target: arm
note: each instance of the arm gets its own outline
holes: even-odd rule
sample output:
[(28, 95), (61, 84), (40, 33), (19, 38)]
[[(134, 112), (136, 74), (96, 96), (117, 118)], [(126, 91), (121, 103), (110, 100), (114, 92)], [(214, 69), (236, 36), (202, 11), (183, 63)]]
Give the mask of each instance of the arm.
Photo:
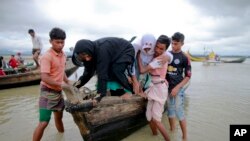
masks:
[(140, 53), (138, 53), (137, 58), (138, 66), (139, 68), (139, 72), (143, 74), (144, 73), (149, 72), (150, 68), (151, 69), (153, 68), (149, 65), (145, 66), (143, 66), (141, 58), (139, 57), (140, 55)]
[(181, 88), (183, 87), (189, 82), (190, 78), (191, 77), (185, 77), (181, 82), (172, 89), (171, 94), (172, 96), (176, 96), (180, 89)]
[(86, 84), (92, 77), (95, 73), (95, 68), (93, 64), (93, 62), (84, 62), (84, 70), (83, 74), (79, 79), (74, 86), (77, 86), (75, 87), (79, 88)]
[(109, 76), (108, 76), (110, 69), (111, 65), (110, 61), (111, 63), (111, 58), (109, 54), (107, 49), (108, 45), (104, 46), (99, 48), (96, 58), (97, 58), (96, 66), (97, 70), (96, 68), (98, 78), (97, 83), (98, 86), (97, 93), (101, 94), (101, 97), (106, 96), (107, 90), (107, 84)]
[(133, 75), (131, 76), (132, 78), (133, 90), (135, 94), (138, 94), (139, 92), (139, 83), (136, 77), (136, 75)]
[(171, 52), (167, 51), (165, 52), (165, 56), (168, 56), (169, 60), (168, 59), (168, 64), (170, 64), (173, 60), (173, 54)]
[(56, 86), (57, 87), (61, 87), (61, 83), (55, 81), (50, 78), (49, 73), (41, 73), (41, 80), (46, 83), (50, 85)]
[(157, 57), (156, 56), (157, 60), (159, 60), (160, 63), (163, 64), (167, 63), (167, 61), (169, 65), (172, 61), (173, 60), (173, 56), (170, 52), (166, 51), (165, 51), (164, 55), (161, 55)]
[(185, 86), (189, 81), (191, 77), (191, 64), (189, 59), (187, 57), (184, 61), (184, 72), (185, 76), (183, 80), (177, 85), (172, 89), (171, 94), (172, 96), (176, 96), (180, 89), (181, 88)]
[(65, 72), (64, 75), (64, 79), (63, 77), (64, 82), (68, 84), (69, 82), (68, 78)]

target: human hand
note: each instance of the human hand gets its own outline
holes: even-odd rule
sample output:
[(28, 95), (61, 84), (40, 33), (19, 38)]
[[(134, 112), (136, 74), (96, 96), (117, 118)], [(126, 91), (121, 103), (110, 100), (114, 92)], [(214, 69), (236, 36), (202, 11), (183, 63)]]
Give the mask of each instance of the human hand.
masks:
[(171, 96), (174, 97), (176, 96), (179, 91), (179, 88), (178, 87), (174, 87), (171, 92)]
[(81, 80), (79, 80), (74, 83), (73, 84), (74, 87), (78, 87), (81, 83)]
[(159, 59), (162, 65), (168, 62), (169, 59), (168, 56), (164, 55), (162, 55), (158, 57), (157, 58), (158, 61)]
[(149, 65), (154, 69), (158, 68), (162, 68), (162, 61), (159, 59), (154, 59)]
[(124, 94), (121, 96), (119, 96), (123, 99), (130, 99), (132, 96), (132, 94), (126, 93)]
[(143, 92), (136, 94), (144, 98), (145, 99), (147, 99), (147, 95)]
[(64, 82), (64, 83), (61, 84), (61, 87), (64, 88), (68, 88), (70, 85), (69, 84)]

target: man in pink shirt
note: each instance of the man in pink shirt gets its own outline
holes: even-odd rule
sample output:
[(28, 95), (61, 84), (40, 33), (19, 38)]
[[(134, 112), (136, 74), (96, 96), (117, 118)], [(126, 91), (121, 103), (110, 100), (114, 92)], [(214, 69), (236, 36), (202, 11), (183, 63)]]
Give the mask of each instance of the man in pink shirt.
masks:
[(41, 90), (39, 100), (39, 121), (40, 121), (33, 134), (33, 141), (40, 141), (43, 135), (44, 131), (48, 124), (50, 120), (52, 111), (54, 114), (55, 124), (58, 131), (60, 132), (64, 132), (64, 128), (62, 120), (63, 116), (64, 105), (64, 101), (62, 93), (62, 88), (63, 82), (68, 83), (69, 81), (64, 71), (65, 67), (66, 60), (66, 56), (63, 51), (64, 44), (66, 36), (65, 32), (62, 29), (58, 28), (53, 28), (50, 32), (50, 42), (52, 46), (41, 58), (40, 63), (41, 69)]
[(147, 66), (143, 66), (141, 59), (138, 59), (138, 62), (140, 73), (144, 73), (149, 72), (151, 76), (151, 81), (150, 86), (146, 89), (145, 93), (148, 100), (146, 114), (147, 119), (149, 122), (150, 127), (152, 131), (153, 135), (158, 135), (157, 130), (159, 130), (163, 136), (166, 141), (169, 141), (170, 139), (164, 126), (162, 122), (161, 123), (162, 114), (164, 110), (164, 105), (167, 99), (168, 93), (168, 84), (165, 79), (166, 74), (167, 70), (168, 62), (170, 62), (171, 58), (171, 56), (167, 56), (167, 60), (168, 61), (163, 64), (158, 64), (159, 62), (159, 58), (164, 56), (165, 52), (168, 48), (170, 44), (170, 39), (165, 35), (161, 35), (157, 40), (156, 42), (154, 57), (153, 61), (148, 65)]

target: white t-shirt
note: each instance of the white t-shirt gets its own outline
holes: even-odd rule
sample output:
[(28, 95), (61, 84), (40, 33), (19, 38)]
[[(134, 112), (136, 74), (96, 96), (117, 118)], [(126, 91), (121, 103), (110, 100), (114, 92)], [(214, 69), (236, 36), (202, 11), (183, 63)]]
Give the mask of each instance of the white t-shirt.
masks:
[(33, 49), (40, 49), (40, 52), (42, 52), (43, 45), (41, 41), (41, 38), (37, 36), (33, 37), (32, 38)]
[(169, 65), (173, 60), (173, 55), (168, 51), (166, 51), (165, 54), (167, 56), (169, 56), (170, 60), (168, 63)]

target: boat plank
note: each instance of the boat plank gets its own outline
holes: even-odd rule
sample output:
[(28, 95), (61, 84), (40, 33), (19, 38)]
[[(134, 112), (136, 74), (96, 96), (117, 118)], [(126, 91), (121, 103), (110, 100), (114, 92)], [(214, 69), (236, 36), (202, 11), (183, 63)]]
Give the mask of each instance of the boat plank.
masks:
[[(85, 141), (103, 141), (107, 140), (118, 141), (129, 135), (143, 126), (147, 124), (145, 113), (146, 109), (146, 102), (147, 102), (144, 98), (137, 96), (133, 96), (129, 99), (125, 100), (119, 97), (115, 96), (107, 96), (103, 97), (101, 101), (97, 105), (93, 107), (93, 105), (90, 100), (82, 100), (82, 96), (86, 95), (79, 92), (83, 92), (85, 91), (80, 91), (76, 89), (72, 88), (74, 86), (64, 86), (63, 89), (67, 98), (66, 103), (66, 109), (70, 112), (73, 117), (74, 121), (78, 127), (82, 136)], [(73, 101), (75, 103), (69, 103)]]

